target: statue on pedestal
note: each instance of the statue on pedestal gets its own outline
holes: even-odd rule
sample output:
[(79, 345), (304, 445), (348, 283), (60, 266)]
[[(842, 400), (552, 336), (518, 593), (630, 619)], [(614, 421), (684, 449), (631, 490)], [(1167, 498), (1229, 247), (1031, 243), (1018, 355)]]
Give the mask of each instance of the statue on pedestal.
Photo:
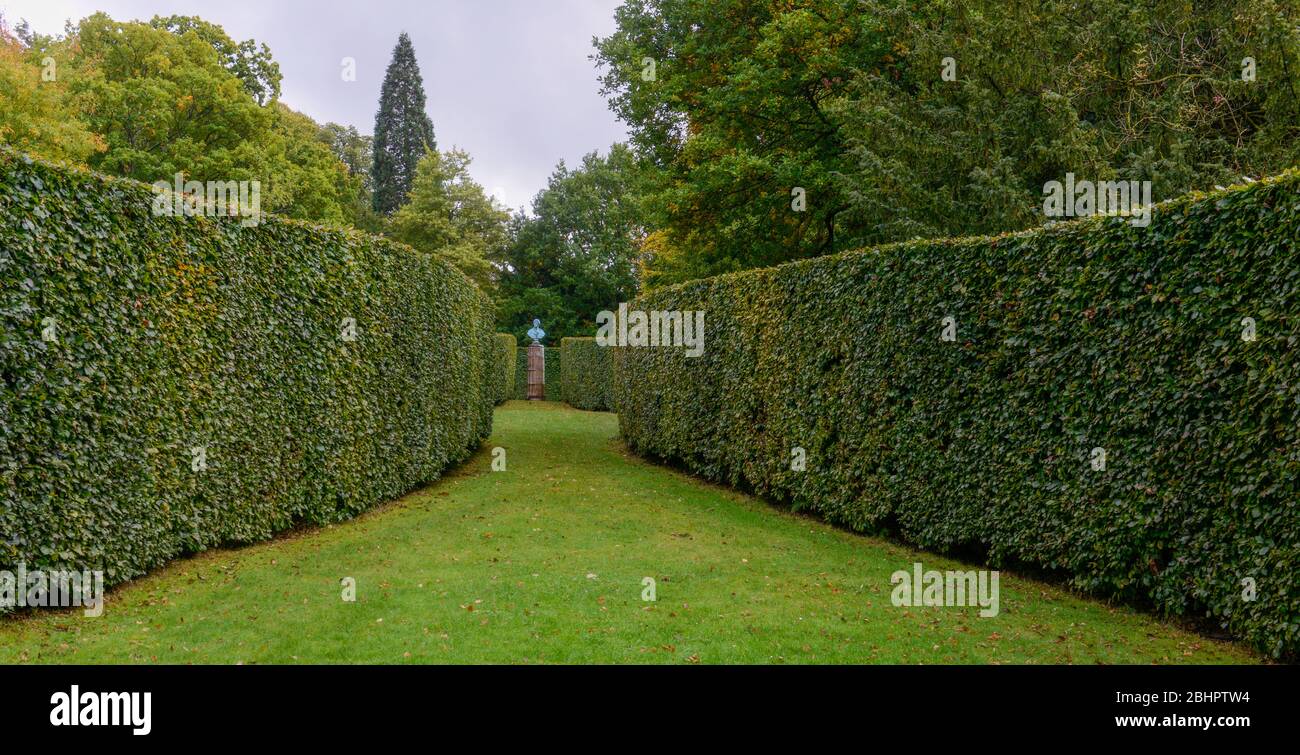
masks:
[(533, 319), (533, 327), (527, 331), (527, 335), (532, 339), (533, 344), (540, 344), (541, 339), (545, 338), (545, 331), (540, 326), (540, 319)]
[(545, 336), (545, 331), (541, 328), (539, 319), (534, 319), (532, 328), (526, 334), (533, 340), (527, 349), (527, 399), (532, 400), (545, 400), (545, 370), (544, 347), (540, 342)]

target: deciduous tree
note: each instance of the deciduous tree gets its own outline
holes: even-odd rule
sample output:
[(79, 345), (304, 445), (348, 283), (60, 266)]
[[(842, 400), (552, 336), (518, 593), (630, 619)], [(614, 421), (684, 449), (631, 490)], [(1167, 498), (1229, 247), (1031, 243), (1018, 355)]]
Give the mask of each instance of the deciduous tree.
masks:
[(389, 226), (393, 236), (417, 249), (445, 257), (486, 291), (494, 285), (493, 269), (487, 257), (505, 243), (508, 213), (499, 207), (469, 175), (470, 158), (466, 152), (454, 149), (445, 153), (430, 152), (419, 162), (408, 200), (390, 219)]

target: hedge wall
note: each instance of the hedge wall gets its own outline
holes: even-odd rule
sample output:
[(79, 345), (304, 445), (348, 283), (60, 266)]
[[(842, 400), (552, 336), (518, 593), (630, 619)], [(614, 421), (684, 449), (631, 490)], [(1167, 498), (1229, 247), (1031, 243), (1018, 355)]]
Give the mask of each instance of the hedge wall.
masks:
[[(697, 281), (655, 292), (632, 305), (645, 309), (707, 311), (705, 354), (694, 359), (673, 348), (618, 348), (614, 389), (622, 432), (633, 450), (678, 462), (712, 479), (743, 485), (857, 530), (887, 525), (915, 544), (932, 549), (983, 547), (992, 563), (1026, 563), (1064, 572), (1082, 589), (1146, 602), (1169, 614), (1206, 615), (1269, 653), (1294, 653), (1300, 645), (1300, 231), (1300, 173), (1210, 195), (1193, 195), (1156, 207), (1149, 228), (1137, 228), (1122, 217), (1100, 217), (997, 238), (918, 241)], [(942, 317), (955, 318), (957, 341), (941, 341)], [(807, 471), (791, 471), (792, 448), (806, 449)], [(1105, 471), (1093, 470), (1093, 448), (1106, 451)], [(1256, 341), (1243, 341), (1245, 317), (1255, 320)], [(1248, 601), (1245, 579), (1254, 580), (1257, 595)]]
[(513, 397), (515, 392), (517, 349), (517, 339), (513, 334), (501, 333), (496, 333), (495, 363), (494, 372), (497, 388), (495, 403), (499, 404)]
[[(467, 457), (490, 434), (496, 363), (492, 307), (486, 296), (450, 265), (380, 238), (270, 217), (247, 229), (233, 219), (155, 217), (151, 212), (152, 190), (143, 184), (57, 167), (0, 150), (0, 567), (104, 569), (107, 583), (121, 582), (185, 552), (264, 539), (296, 523), (336, 522), (434, 479), (448, 466)], [(346, 341), (345, 317), (356, 320), (356, 339)]]
[(561, 340), (562, 360), (562, 391), (566, 401), (575, 408), (597, 411), (610, 411), (612, 407), (611, 399), (613, 370), (611, 353), (612, 349), (596, 345), (595, 339), (590, 337), (566, 337)]
[[(552, 401), (563, 401), (562, 374), (562, 353), (560, 348), (552, 347), (546, 347), (544, 351), (545, 375), (545, 400)], [(522, 400), (527, 399), (527, 347), (518, 347), (517, 354), (514, 398)]]

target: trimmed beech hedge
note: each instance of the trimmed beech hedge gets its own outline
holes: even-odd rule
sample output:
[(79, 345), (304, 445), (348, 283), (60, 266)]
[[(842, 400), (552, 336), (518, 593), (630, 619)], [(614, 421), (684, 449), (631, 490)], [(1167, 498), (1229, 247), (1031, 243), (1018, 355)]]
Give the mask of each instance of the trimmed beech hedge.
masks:
[[(638, 452), (675, 461), (709, 478), (745, 487), (858, 530), (887, 526), (925, 549), (981, 548), (993, 564), (1030, 564), (1067, 574), (1080, 589), (1146, 602), (1171, 615), (1207, 615), (1238, 636), (1273, 654), (1295, 654), (1300, 639), (1300, 177), (1294, 172), (1246, 187), (1182, 198), (1156, 207), (1149, 228), (1133, 227), (1125, 217), (1101, 217), (993, 238), (917, 241), (696, 281), (654, 292), (632, 305), (647, 310), (705, 310), (708, 318), (704, 356), (688, 359), (680, 348), (620, 348), (615, 355), (615, 406), (625, 440)], [(957, 341), (941, 341), (942, 317), (955, 318)], [(806, 472), (791, 470), (794, 446), (806, 449)], [(1105, 471), (1092, 469), (1093, 448), (1106, 450)], [(1254, 319), (1258, 340), (1243, 341), (1245, 317)], [(1245, 599), (1245, 579), (1256, 585), (1255, 601)]]
[(496, 377), (497, 392), (495, 398), (495, 403), (499, 404), (513, 397), (515, 391), (517, 340), (513, 334), (503, 333), (495, 333), (496, 344), (494, 373)]
[[(154, 217), (151, 187), (46, 164), (0, 150), (0, 567), (103, 569), (107, 583), (118, 583), (189, 551), (265, 539), (295, 524), (337, 522), (435, 479), (446, 467), (465, 458), (490, 435), (496, 379), (492, 305), (486, 296), (451, 265), (378, 237), (264, 216), (256, 227), (242, 227), (236, 218)], [(356, 340), (345, 340), (345, 317), (356, 320)]]
[[(545, 401), (563, 401), (562, 374), (562, 353), (560, 348), (554, 347), (544, 347), (544, 355), (545, 381), (544, 379)], [(518, 347), (517, 354), (514, 398), (522, 400), (527, 399), (527, 347)]]
[(561, 340), (562, 360), (562, 392), (568, 404), (580, 409), (609, 412), (612, 408), (612, 349), (598, 346), (593, 337), (566, 337)]

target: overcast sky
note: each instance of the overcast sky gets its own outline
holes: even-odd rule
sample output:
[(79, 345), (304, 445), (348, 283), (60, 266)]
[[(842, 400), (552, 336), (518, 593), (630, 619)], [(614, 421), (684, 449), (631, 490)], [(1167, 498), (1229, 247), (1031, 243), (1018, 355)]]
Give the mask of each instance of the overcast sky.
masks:
[[(196, 15), (220, 25), (237, 41), (252, 38), (268, 45), (283, 74), (281, 101), (319, 121), (349, 124), (371, 134), (382, 80), (399, 32), (409, 32), (419, 61), (439, 149), (460, 146), (472, 155), (471, 171), (475, 179), (512, 209), (529, 204), (560, 158), (572, 166), (585, 154), (624, 139), (625, 131), (600, 95), (590, 39), (611, 33), (616, 0), (224, 0), (217, 2), (157, 0), (0, 0), (0, 11), (12, 26), (25, 17), (37, 33), (60, 34), (66, 19), (76, 21), (101, 9), (117, 20), (147, 20), (155, 15)], [(356, 82), (343, 82), (340, 74), (344, 56), (357, 59)]]

